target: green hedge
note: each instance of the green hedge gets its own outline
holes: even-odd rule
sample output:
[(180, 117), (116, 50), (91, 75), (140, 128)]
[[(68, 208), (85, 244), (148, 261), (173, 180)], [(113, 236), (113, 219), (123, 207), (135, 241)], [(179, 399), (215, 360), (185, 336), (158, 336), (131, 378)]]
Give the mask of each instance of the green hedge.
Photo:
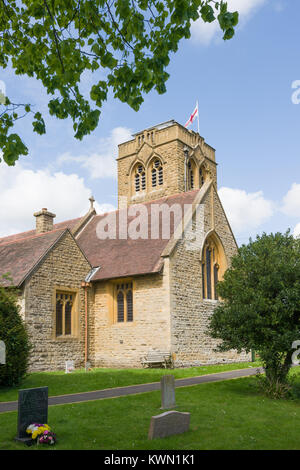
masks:
[(11, 288), (5, 288), (0, 285), (0, 340), (4, 341), (6, 349), (6, 364), (0, 364), (0, 386), (4, 387), (17, 386), (25, 375), (27, 370), (30, 350), (30, 345), (25, 326), (19, 314), (19, 307), (17, 303), (17, 295), (15, 290)]

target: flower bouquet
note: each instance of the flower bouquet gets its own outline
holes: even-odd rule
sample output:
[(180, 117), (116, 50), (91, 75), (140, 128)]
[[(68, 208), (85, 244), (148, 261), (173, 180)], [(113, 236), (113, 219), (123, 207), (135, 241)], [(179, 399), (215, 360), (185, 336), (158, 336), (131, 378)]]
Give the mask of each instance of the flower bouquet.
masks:
[(31, 434), (32, 440), (37, 442), (37, 444), (46, 444), (51, 445), (55, 444), (56, 440), (56, 436), (52, 431), (51, 433), (50, 427), (46, 424), (45, 424), (34, 423), (27, 427), (26, 432), (26, 433)]

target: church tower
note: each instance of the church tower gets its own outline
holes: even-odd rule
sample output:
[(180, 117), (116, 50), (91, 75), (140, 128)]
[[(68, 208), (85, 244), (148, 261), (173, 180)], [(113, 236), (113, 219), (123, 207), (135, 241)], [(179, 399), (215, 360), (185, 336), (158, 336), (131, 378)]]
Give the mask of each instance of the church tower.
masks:
[(217, 177), (215, 157), (215, 150), (205, 142), (204, 138), (197, 133), (186, 129), (176, 121), (172, 120), (144, 130), (133, 135), (133, 139), (119, 145), (119, 154), (117, 159), (118, 167), (118, 187), (119, 207), (134, 204), (150, 201), (175, 194), (200, 188), (209, 177), (217, 187)]

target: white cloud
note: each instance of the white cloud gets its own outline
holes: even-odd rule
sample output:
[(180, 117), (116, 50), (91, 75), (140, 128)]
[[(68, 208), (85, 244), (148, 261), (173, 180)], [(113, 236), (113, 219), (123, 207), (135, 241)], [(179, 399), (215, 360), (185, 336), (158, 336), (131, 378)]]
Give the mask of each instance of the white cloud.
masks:
[(218, 192), (230, 224), (235, 234), (243, 233), (257, 228), (269, 219), (274, 213), (274, 202), (265, 199), (262, 190), (254, 193), (248, 193), (244, 190), (228, 188), (229, 187), (222, 187)]
[(300, 223), (298, 223), (295, 227), (293, 232), (293, 236), (296, 237), (300, 237)]
[[(197, 21), (192, 24), (192, 36), (194, 40), (203, 44), (208, 45), (216, 36), (221, 37), (222, 33), (218, 21), (214, 21), (213, 23), (204, 23), (201, 17)], [(258, 8), (269, 0), (227, 0), (228, 6), (229, 11), (239, 11), (239, 24), (242, 25), (255, 13)]]
[(300, 184), (294, 183), (293, 183), (290, 190), (287, 193), (283, 199), (283, 205), (281, 209), (283, 213), (289, 216), (296, 217), (300, 217)]
[(117, 168), (116, 159), (118, 155), (118, 144), (132, 139), (132, 134), (131, 130), (123, 127), (116, 127), (111, 132), (110, 136), (99, 140), (97, 151), (95, 152), (77, 156), (73, 155), (68, 152), (60, 156), (57, 161), (59, 165), (70, 162), (79, 164), (79, 166), (88, 170), (90, 177), (94, 179), (103, 178), (117, 178)]
[[(91, 191), (85, 184), (83, 179), (76, 174), (72, 174), (68, 175), (62, 172), (51, 173), (49, 170), (40, 170), (36, 171), (23, 168), (19, 162), (13, 167), (9, 167), (1, 161), (0, 166), (0, 186), (1, 190), (0, 207), (0, 218), (1, 222), (0, 231), (0, 236), (4, 236), (35, 228), (35, 220), (33, 213), (45, 207), (49, 210), (57, 215), (55, 222), (71, 219), (81, 216), (87, 212), (90, 204), (88, 199), (91, 195)], [(113, 205), (107, 204), (99, 204), (95, 203), (95, 207), (98, 213), (114, 209)]]
[[(100, 204), (96, 202), (94, 205), (94, 206), (96, 210), (97, 214), (103, 214), (108, 212), (115, 211), (116, 209), (116, 207), (114, 205), (106, 203), (102, 204)], [(86, 213), (86, 210), (83, 212)], [(79, 215), (83, 215), (85, 214), (81, 214)]]

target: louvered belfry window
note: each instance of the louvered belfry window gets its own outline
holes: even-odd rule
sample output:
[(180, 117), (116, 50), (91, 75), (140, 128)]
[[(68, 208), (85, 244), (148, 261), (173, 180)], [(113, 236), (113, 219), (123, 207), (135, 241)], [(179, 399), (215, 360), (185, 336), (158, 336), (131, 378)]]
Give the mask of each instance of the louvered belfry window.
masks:
[(116, 322), (133, 322), (133, 282), (124, 282), (116, 284)]
[(188, 181), (188, 189), (190, 190), (194, 189), (194, 164), (189, 159), (187, 167)]
[(136, 169), (134, 179), (135, 188), (135, 192), (137, 193), (141, 191), (145, 191), (146, 187), (146, 174), (143, 165), (139, 164)]
[(205, 173), (203, 168), (201, 167), (199, 171), (199, 187), (201, 188), (203, 185), (205, 181)]
[(72, 324), (73, 310), (75, 294), (71, 293), (67, 293), (57, 292), (56, 295), (56, 336), (65, 336), (72, 335)]
[(151, 174), (152, 186), (152, 187), (156, 188), (155, 187), (163, 185), (163, 168), (161, 163), (159, 159), (156, 159), (152, 164)]

